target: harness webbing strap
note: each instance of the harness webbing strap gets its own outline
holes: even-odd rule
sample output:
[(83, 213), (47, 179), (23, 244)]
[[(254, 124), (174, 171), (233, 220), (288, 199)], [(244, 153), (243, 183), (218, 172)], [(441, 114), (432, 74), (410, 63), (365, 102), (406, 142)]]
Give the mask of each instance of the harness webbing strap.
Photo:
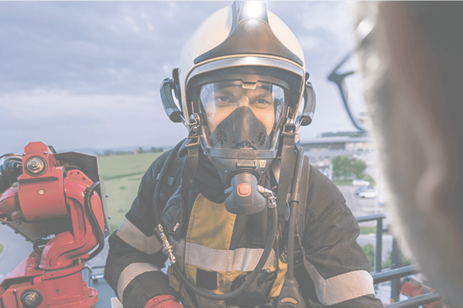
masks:
[(297, 234), (303, 238), (306, 225), (305, 219), (306, 215), (308, 193), (310, 176), (310, 168), (311, 168), (308, 156), (304, 156), (303, 161), (303, 167), (301, 179), (299, 189), (299, 196), (300, 198), (298, 208), (299, 212), (297, 216), (296, 226), (296, 230)]
[(287, 204), (287, 195), (289, 186), (291, 185), (294, 172), (294, 168), (296, 160), (297, 152), (295, 141), (296, 128), (294, 124), (286, 124), (283, 129), (282, 137), (281, 160), (279, 183), (278, 187), (277, 198), (277, 204), (278, 216), (280, 220), (287, 221), (290, 215), (289, 208)]
[(199, 138), (193, 130), (192, 128), (186, 141), (187, 157), (185, 161), (182, 173), (182, 180), (181, 189), (185, 191), (189, 190), (193, 188), (193, 182), (199, 160), (199, 147), (200, 145)]

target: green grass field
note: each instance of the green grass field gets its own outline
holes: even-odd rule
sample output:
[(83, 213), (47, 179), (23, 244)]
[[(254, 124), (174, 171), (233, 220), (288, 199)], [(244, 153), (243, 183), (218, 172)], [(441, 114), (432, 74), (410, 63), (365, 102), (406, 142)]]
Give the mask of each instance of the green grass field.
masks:
[(112, 218), (108, 221), (111, 232), (117, 230), (126, 213), (130, 208), (133, 201), (137, 194), (140, 182), (143, 175), (151, 164), (161, 153), (140, 153), (142, 154), (131, 155), (109, 156), (102, 156), (98, 157), (99, 167), (101, 175), (103, 179), (104, 192), (110, 196), (106, 199), (108, 214)]
[(0, 252), (1, 254), (4, 248), (2, 244), (0, 242)]

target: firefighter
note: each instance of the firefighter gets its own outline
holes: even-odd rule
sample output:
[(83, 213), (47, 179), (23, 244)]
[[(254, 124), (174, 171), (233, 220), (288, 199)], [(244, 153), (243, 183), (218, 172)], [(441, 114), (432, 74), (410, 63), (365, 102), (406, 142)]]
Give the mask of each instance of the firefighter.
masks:
[(463, 307), (463, 246), (462, 177), (463, 137), (461, 91), (463, 64), (463, 46), (461, 38), (463, 2), (403, 2), (385, 3), (359, 3), (355, 9), (357, 33), (364, 32), (365, 39), (358, 42), (357, 54), (360, 61), (366, 101), (371, 119), (373, 133), (379, 152), (383, 173), (391, 196), (386, 202), (388, 212), (393, 223), (393, 230), (404, 253), (418, 264), (433, 286), (444, 294), (444, 302), (451, 307)]
[[(366, 307), (384, 307), (376, 298), (366, 256), (356, 241), (360, 229), (342, 195), (333, 183), (316, 169), (310, 167), (296, 143), (300, 126), (310, 124), (315, 106), (315, 96), (305, 70), (304, 54), (294, 35), (280, 19), (267, 10), (263, 2), (237, 2), (214, 13), (199, 26), (181, 52), (180, 66), (161, 84), (161, 95), (166, 112), (172, 121), (181, 122), (188, 127), (188, 138), (155, 160), (142, 179), (138, 194), (120, 227), (109, 239), (110, 248), (105, 271), (105, 278), (125, 307)], [(166, 273), (161, 271), (168, 257), (170, 262)], [(177, 98), (182, 108), (177, 107), (173, 95)]]

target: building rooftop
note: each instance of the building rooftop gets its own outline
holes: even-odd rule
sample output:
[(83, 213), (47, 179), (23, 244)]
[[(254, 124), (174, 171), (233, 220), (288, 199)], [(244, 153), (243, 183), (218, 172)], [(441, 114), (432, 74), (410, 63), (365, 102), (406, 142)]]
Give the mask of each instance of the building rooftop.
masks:
[(318, 138), (305, 140), (301, 140), (301, 145), (319, 144), (340, 143), (360, 143), (371, 142), (371, 139), (368, 137), (324, 137), (322, 138)]

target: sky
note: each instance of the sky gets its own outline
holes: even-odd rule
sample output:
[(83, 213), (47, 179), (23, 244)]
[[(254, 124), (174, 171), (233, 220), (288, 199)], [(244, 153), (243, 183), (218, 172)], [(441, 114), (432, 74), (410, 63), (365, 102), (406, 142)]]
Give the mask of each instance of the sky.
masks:
[[(171, 76), (172, 69), (178, 66), (182, 46), (200, 23), (213, 12), (232, 3), (231, 1), (135, 2), (0, 2), (0, 129), (1, 133), (0, 155), (11, 152), (20, 153), (29, 141), (42, 141), (48, 145), (53, 145), (58, 152), (131, 148), (169, 147), (186, 137), (187, 132), (183, 124), (170, 122), (163, 109), (159, 93), (159, 86), (164, 78)], [(327, 80), (327, 76), (341, 59), (352, 49), (353, 41), (351, 18), (345, 2), (271, 2), (267, 3), (268, 8), (284, 21), (297, 37), (305, 53), (306, 65), (317, 96), (317, 105), (313, 124), (301, 129), (301, 141), (315, 138), (323, 132), (355, 131), (345, 112), (336, 86)]]

